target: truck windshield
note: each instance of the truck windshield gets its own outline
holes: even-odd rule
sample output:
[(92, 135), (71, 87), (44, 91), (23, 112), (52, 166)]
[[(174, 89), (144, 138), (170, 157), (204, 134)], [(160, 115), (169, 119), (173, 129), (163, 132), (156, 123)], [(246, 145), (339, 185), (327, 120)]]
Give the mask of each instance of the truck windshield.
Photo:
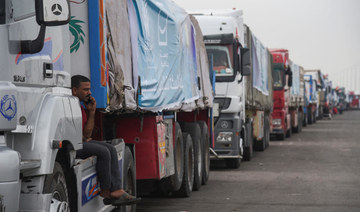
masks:
[(276, 67), (274, 67), (273, 74), (272, 73), (273, 77), (273, 80), (274, 90), (278, 90), (283, 88), (284, 84), (284, 74), (283, 69)]
[(206, 46), (207, 53), (210, 61), (212, 55), (213, 59), (213, 69), (215, 72), (217, 77), (218, 76), (233, 76), (234, 72), (232, 66), (232, 45), (226, 46), (221, 46), (210, 45)]
[(12, 15), (14, 20), (17, 21), (30, 17), (34, 15), (35, 15), (35, 0), (12, 0), (11, 2), (13, 14)]

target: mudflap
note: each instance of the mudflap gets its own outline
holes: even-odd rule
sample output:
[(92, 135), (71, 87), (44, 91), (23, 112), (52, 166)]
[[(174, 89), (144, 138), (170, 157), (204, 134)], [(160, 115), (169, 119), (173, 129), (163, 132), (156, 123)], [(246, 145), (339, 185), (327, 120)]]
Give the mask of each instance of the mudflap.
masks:
[[(99, 184), (97, 180), (96, 169), (96, 157), (95, 156), (82, 160), (76, 160), (76, 165), (74, 166), (74, 170), (76, 177), (77, 182), (78, 200), (78, 212), (99, 211), (112, 211), (114, 208), (114, 206), (108, 205), (103, 205), (103, 198), (99, 196), (100, 189)], [(121, 178), (123, 180), (123, 174), (125, 146), (125, 142), (121, 139), (115, 139), (109, 142), (115, 146), (117, 150), (120, 170)], [(122, 188), (124, 185), (122, 181)]]

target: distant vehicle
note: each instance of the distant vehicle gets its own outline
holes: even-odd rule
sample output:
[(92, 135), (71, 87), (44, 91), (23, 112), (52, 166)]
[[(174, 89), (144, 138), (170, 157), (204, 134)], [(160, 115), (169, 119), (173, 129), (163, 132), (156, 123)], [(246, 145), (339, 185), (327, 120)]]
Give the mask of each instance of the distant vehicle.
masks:
[(211, 11), (191, 11), (199, 23), (203, 34), (209, 61), (213, 61), (212, 68), (215, 72), (216, 77), (214, 107), (214, 143), (212, 144), (213, 154), (212, 158), (224, 159), (228, 168), (238, 168), (247, 151), (252, 151), (252, 147), (248, 137), (250, 136), (251, 124), (246, 118), (245, 104), (246, 92), (245, 88), (244, 77), (250, 75), (250, 59), (248, 49), (244, 49), (244, 30), (243, 19), (241, 10), (213, 10)]
[(273, 62), (274, 68), (272, 73), (273, 79), (273, 100), (274, 102), (272, 114), (272, 130), (270, 134), (277, 137), (278, 139), (283, 140), (287, 137), (290, 137), (292, 132), (291, 119), (291, 115), (289, 110), (290, 100), (290, 88), (292, 85), (292, 73), (289, 60), (289, 55), (288, 50), (284, 49), (270, 49), (273, 58)]

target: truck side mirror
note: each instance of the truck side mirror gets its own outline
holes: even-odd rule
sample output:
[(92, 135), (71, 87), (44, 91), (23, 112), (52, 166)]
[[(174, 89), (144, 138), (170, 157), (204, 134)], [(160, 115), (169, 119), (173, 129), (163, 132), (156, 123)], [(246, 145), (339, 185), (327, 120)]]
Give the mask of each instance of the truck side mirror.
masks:
[(53, 1), (45, 0), (36, 0), (35, 4), (36, 6), (36, 18), (37, 22), (39, 25), (50, 26), (54, 26), (63, 25), (69, 23), (70, 19), (70, 8), (69, 1), (67, 0), (51, 0)]
[(286, 71), (286, 75), (288, 75), (288, 87), (292, 87), (292, 80), (293, 80), (292, 76), (292, 72), (290, 67), (288, 67)]
[(241, 74), (244, 76), (249, 76), (251, 72), (251, 68), (250, 64), (251, 66), (250, 57), (250, 52), (248, 48), (241, 48)]

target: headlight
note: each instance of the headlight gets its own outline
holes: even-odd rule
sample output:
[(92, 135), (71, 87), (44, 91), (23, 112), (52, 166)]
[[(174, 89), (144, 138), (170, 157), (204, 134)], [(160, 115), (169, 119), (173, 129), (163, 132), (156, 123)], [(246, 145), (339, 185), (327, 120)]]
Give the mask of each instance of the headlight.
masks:
[(218, 141), (216, 142), (228, 143), (232, 142), (232, 137), (233, 133), (231, 132), (220, 132), (218, 135), (216, 140)]
[(281, 124), (281, 119), (273, 119), (272, 122), (273, 125), (276, 126), (280, 126)]

